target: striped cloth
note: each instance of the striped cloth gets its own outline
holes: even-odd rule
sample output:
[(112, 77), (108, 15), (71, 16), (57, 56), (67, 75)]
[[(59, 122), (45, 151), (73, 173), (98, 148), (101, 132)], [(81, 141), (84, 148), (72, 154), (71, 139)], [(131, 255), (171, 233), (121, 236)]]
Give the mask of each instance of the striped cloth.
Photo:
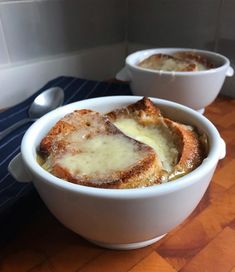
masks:
[[(61, 87), (64, 91), (65, 97), (64, 104), (66, 104), (85, 99), (94, 97), (116, 95), (130, 95), (131, 93), (128, 84), (98, 81), (86, 80), (78, 78), (61, 76), (49, 82), (31, 97), (19, 104), (5, 111), (0, 113), (0, 131), (20, 120), (27, 117), (27, 113), (30, 105), (37, 95), (48, 88), (55, 86)], [(9, 163), (16, 154), (20, 152), (20, 143), (25, 132), (30, 125), (30, 123), (17, 129), (12, 133), (0, 141), (0, 214), (5, 211), (18, 201), (31, 193), (34, 189), (32, 183), (18, 183), (9, 173), (7, 169)]]

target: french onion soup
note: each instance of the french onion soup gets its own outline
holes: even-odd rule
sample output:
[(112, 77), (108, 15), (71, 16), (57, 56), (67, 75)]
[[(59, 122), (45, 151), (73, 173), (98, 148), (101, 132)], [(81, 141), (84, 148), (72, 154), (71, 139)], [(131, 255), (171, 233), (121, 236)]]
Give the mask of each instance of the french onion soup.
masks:
[(206, 149), (207, 145), (205, 135), (201, 135), (193, 126), (182, 124), (169, 119), (163, 116), (160, 110), (148, 98), (144, 98), (139, 101), (124, 108), (117, 109), (106, 114), (102, 114), (94, 111), (85, 109), (81, 110), (77, 110), (65, 116), (56, 123), (41, 141), (38, 151), (38, 161), (45, 170), (58, 177), (66, 181), (82, 185), (103, 188), (132, 188), (145, 187), (170, 181), (188, 173), (200, 165), (207, 153)]
[(169, 54), (165, 54), (157, 53), (159, 54), (154, 54), (146, 58), (137, 64), (139, 67), (153, 70), (170, 71), (185, 72), (202, 71), (210, 69), (215, 68), (215, 65), (209, 61), (206, 57), (200, 55), (193, 52), (176, 52), (178, 53)]

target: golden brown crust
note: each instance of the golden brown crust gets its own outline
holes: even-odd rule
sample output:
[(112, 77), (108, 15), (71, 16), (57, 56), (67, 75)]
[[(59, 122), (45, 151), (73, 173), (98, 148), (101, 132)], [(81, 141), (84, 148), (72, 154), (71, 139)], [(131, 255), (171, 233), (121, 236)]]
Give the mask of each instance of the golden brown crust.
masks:
[(154, 105), (149, 98), (145, 97), (142, 97), (144, 98), (140, 100), (135, 103), (123, 108), (117, 109), (111, 112), (107, 113), (107, 115), (110, 119), (110, 120), (114, 121), (118, 118), (126, 117), (130, 116), (138, 122), (144, 125), (149, 125), (154, 124), (158, 121), (159, 117), (162, 117), (160, 110), (156, 107)]
[[(50, 172), (56, 176), (70, 182), (82, 185), (103, 188), (130, 188), (145, 187), (177, 178), (191, 171), (200, 165), (205, 155), (198, 133), (190, 126), (178, 123), (162, 116), (159, 108), (154, 105), (150, 99), (145, 97), (139, 101), (126, 107), (113, 111), (105, 115), (89, 110), (77, 110), (58, 121), (55, 125), (42, 140), (39, 147), (39, 151), (49, 165)], [(80, 152), (79, 143), (97, 135), (121, 135), (133, 143), (143, 155), (141, 160), (138, 161), (130, 167), (112, 173), (106, 176), (79, 175), (75, 175), (63, 165), (59, 164), (57, 159), (66, 153), (75, 154)], [(169, 131), (178, 149), (179, 157), (171, 172), (166, 172), (161, 162), (152, 148), (129, 137), (124, 134), (116, 127), (111, 123), (120, 118), (130, 118), (134, 119), (140, 124), (144, 126), (160, 126)], [(75, 141), (77, 145), (71, 144), (71, 134), (78, 131), (81, 137)]]
[(207, 58), (201, 55), (194, 52), (178, 52), (171, 55), (159, 53), (158, 54), (154, 54), (145, 59), (138, 64), (139, 67), (150, 69), (154, 69), (158, 70), (160, 69), (158, 65), (162, 64), (166, 61), (170, 59), (174, 61), (178, 66), (177, 71), (185, 72), (198, 71), (198, 64), (199, 64), (203, 65), (206, 69), (210, 69), (215, 67)]
[(44, 155), (48, 155), (51, 151), (52, 146), (55, 141), (56, 140), (58, 135), (61, 135), (61, 138), (72, 131), (76, 130), (75, 129), (75, 127), (68, 123), (61, 120), (49, 131), (49, 132), (46, 137), (43, 138), (40, 144), (40, 152), (44, 154)]
[(174, 61), (176, 64), (181, 65), (181, 68), (178, 68), (177, 71), (196, 71), (197, 69), (197, 68), (196, 64), (189, 61), (189, 59), (178, 58), (172, 55), (162, 54), (156, 54), (152, 55), (146, 59), (145, 59), (137, 65), (143, 68), (160, 70), (159, 69), (157, 65), (156, 67), (157, 64), (164, 63), (165, 61), (170, 59)]
[[(39, 152), (45, 159), (47, 166), (51, 173), (58, 177), (73, 183), (94, 187), (107, 188), (128, 188), (143, 187), (155, 184), (160, 182), (162, 167), (153, 149), (150, 147), (134, 140), (125, 135), (112, 124), (107, 116), (104, 116), (96, 112), (88, 110), (77, 110), (58, 121), (55, 125), (42, 140), (39, 147)], [(83, 175), (81, 176), (72, 174), (71, 170), (58, 163), (57, 158), (63, 157), (64, 153), (76, 154), (80, 152), (79, 147), (79, 142), (85, 141), (90, 138), (94, 137), (97, 135), (121, 135), (126, 138), (135, 145), (137, 149), (144, 156), (133, 165), (124, 169), (102, 177), (96, 176)], [(78, 131), (83, 136), (78, 141), (78, 145), (71, 144), (71, 134)]]
[(176, 58), (188, 60), (195, 60), (197, 62), (202, 64), (209, 69), (214, 68), (215, 68), (215, 65), (208, 60), (209, 59), (205, 57), (194, 52), (177, 52), (179, 53), (175, 53), (174, 55)]
[(127, 189), (134, 188), (145, 187), (160, 183), (160, 174), (156, 174), (161, 170), (155, 162), (156, 158), (155, 159), (155, 154), (151, 153), (133, 167), (127, 169), (123, 169), (119, 174), (118, 178), (116, 175), (115, 179), (111, 176), (107, 177), (106, 179), (98, 180), (96, 178), (92, 177), (77, 179), (72, 176), (69, 176), (69, 173), (67, 171), (63, 171), (63, 169), (56, 169), (61, 171), (60, 178), (64, 179), (77, 184), (94, 187), (100, 188), (121, 189)]
[(199, 134), (195, 131), (193, 127), (182, 124), (163, 117), (161, 114), (160, 109), (155, 106), (150, 99), (145, 97), (136, 103), (129, 106), (125, 108), (116, 110), (112, 112), (108, 113), (108, 115), (113, 122), (120, 118), (133, 118), (140, 124), (146, 126), (150, 125), (161, 126), (166, 127), (170, 132), (172, 136), (172, 140), (175, 142), (179, 152), (179, 157), (177, 162), (174, 167), (172, 172), (168, 176), (169, 180), (175, 179), (191, 171), (200, 165), (202, 161), (205, 156), (205, 148), (200, 140)]
[(166, 118), (164, 118), (164, 122), (172, 132), (179, 148), (179, 159), (173, 170), (169, 176), (169, 180), (175, 179), (190, 172), (194, 169), (200, 165), (204, 157), (204, 149), (198, 135), (193, 128), (173, 121)]

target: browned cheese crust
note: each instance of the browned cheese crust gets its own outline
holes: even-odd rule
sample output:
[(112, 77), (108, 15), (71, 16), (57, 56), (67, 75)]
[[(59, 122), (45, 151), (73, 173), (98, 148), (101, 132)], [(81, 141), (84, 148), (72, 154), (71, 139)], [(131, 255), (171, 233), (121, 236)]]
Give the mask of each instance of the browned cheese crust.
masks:
[[(160, 182), (161, 172), (161, 165), (153, 149), (150, 147), (134, 140), (125, 135), (112, 124), (107, 116), (98, 113), (90, 110), (76, 110), (58, 121), (54, 126), (42, 140), (39, 147), (39, 153), (44, 159), (50, 172), (54, 175), (60, 178), (70, 182), (82, 185), (104, 188), (132, 188), (149, 186)], [(65, 153), (76, 154), (80, 153), (79, 145), (88, 139), (90, 139), (98, 135), (111, 135), (115, 136), (119, 135), (128, 139), (128, 141), (132, 142), (138, 151), (141, 152), (141, 159), (137, 161), (132, 165), (119, 171), (114, 172), (106, 176), (97, 174), (92, 176), (86, 175), (73, 174), (68, 168), (58, 162), (58, 158), (62, 158)], [(77, 146), (71, 143), (71, 134), (74, 132), (78, 132)]]
[(205, 151), (206, 147), (201, 141), (199, 133), (191, 126), (187, 126), (183, 124), (179, 123), (163, 117), (161, 113), (159, 108), (154, 105), (150, 99), (144, 97), (143, 99), (133, 104), (126, 107), (127, 108), (118, 109), (107, 114), (112, 122), (120, 118), (132, 118), (136, 120), (139, 124), (146, 126), (151, 125), (160, 126), (164, 127), (170, 131), (173, 140), (176, 144), (178, 146), (179, 156), (178, 160), (172, 172), (166, 177), (170, 180), (175, 179), (188, 173), (200, 165), (205, 156)]
[(179, 59), (192, 60), (198, 61), (197, 62), (202, 64), (209, 69), (215, 68), (215, 65), (211, 62), (210, 62), (208, 58), (205, 57), (194, 52), (177, 52), (179, 53), (175, 53), (174, 56), (175, 57)]
[(158, 54), (154, 54), (145, 59), (138, 64), (139, 67), (150, 69), (157, 69), (153, 67), (155, 67), (156, 63), (160, 63), (170, 59), (173, 60), (176, 64), (180, 64), (181, 69), (179, 67), (177, 71), (186, 72), (198, 71), (198, 68), (196, 63), (199, 63), (203, 65), (208, 69), (214, 68), (215, 67), (207, 58), (193, 52), (178, 52), (176, 53), (171, 55), (159, 53)]
[(159, 108), (155, 107), (151, 100), (145, 97), (144, 98), (140, 100), (135, 103), (123, 108), (117, 109), (111, 112), (107, 113), (107, 116), (111, 119), (109, 120), (114, 121), (119, 118), (128, 117), (135, 119), (137, 122), (143, 125), (149, 125), (156, 124), (158, 121), (160, 117), (162, 117), (161, 113)]
[[(105, 115), (89, 110), (77, 110), (67, 115), (58, 121), (41, 141), (39, 148), (39, 155), (43, 158), (46, 165), (46, 169), (54, 175), (60, 178), (70, 182), (82, 185), (103, 188), (133, 188), (149, 186), (169, 180), (175, 179), (191, 171), (200, 165), (205, 155), (205, 147), (200, 140), (200, 136), (194, 128), (171, 120), (162, 116), (160, 109), (152, 103), (150, 99), (145, 97), (135, 103), (113, 111)], [(80, 145), (89, 139), (96, 137), (98, 135), (111, 135), (124, 137), (130, 141), (141, 154), (140, 159), (130, 166), (106, 175), (100, 175), (97, 173), (94, 175), (79, 174), (79, 170), (75, 175), (72, 170), (60, 163), (58, 159), (62, 158), (66, 154), (77, 154), (81, 153)], [(135, 120), (142, 126), (159, 126), (169, 131), (174, 142), (178, 149), (178, 159), (174, 166), (172, 171), (167, 173), (163, 168), (163, 165), (153, 148), (145, 144), (135, 140), (125, 135), (112, 123), (119, 118), (131, 118)], [(76, 139), (70, 137), (76, 132)]]

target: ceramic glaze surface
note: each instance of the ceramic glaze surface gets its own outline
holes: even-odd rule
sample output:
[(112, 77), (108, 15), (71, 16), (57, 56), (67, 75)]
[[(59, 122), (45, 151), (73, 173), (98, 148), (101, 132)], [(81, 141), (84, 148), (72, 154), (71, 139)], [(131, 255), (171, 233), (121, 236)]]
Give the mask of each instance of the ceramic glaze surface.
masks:
[[(120, 80), (129, 81), (132, 90), (135, 95), (149, 96), (172, 101), (185, 105), (196, 110), (201, 110), (214, 101), (222, 87), (226, 76), (233, 76), (233, 70), (228, 59), (224, 56), (210, 51), (192, 49), (176, 48), (159, 48), (157, 49), (150, 49), (139, 51), (129, 55), (126, 59), (126, 65), (124, 69), (118, 73), (116, 77)], [(200, 55), (206, 58), (215, 65), (215, 68), (202, 71), (183, 72), (150, 70), (138, 66), (138, 63), (152, 55), (160, 53), (165, 54), (173, 54), (179, 52), (192, 52)]]
[[(144, 188), (128, 189), (104, 189), (88, 187), (70, 183), (55, 177), (43, 169), (36, 161), (36, 150), (42, 138), (58, 119), (76, 109), (90, 109), (102, 112), (108, 112), (112, 110), (135, 102), (142, 98), (134, 96), (117, 96), (91, 99), (78, 102), (62, 107), (53, 111), (41, 118), (32, 125), (26, 133), (23, 139), (21, 149), (21, 156), (9, 166), (10, 172), (14, 174), (17, 179), (21, 180), (22, 175), (28, 174), (28, 179), (24, 175), (25, 180), (32, 180), (41, 197), (54, 216), (64, 225), (78, 234), (95, 243), (108, 248), (127, 249), (142, 247), (152, 243), (184, 221), (193, 211), (203, 196), (209, 184), (219, 159), (223, 158), (225, 154), (225, 148), (218, 132), (211, 122), (199, 113), (184, 106), (171, 102), (152, 98), (153, 102), (171, 118), (194, 125), (207, 134), (210, 144), (210, 148), (208, 156), (198, 168), (185, 176), (169, 183)], [(26, 166), (27, 173), (16, 173), (20, 163)]]

